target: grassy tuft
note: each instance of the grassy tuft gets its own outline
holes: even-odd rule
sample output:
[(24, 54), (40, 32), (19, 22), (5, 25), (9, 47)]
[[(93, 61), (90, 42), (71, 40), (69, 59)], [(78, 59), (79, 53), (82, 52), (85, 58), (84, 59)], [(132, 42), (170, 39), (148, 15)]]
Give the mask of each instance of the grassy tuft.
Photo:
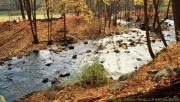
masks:
[(80, 75), (79, 76), (81, 77), (79, 77), (81, 81), (82, 86), (91, 86), (95, 87), (100, 86), (104, 84), (108, 81), (107, 73), (104, 68), (103, 65), (98, 63), (99, 62), (95, 62), (91, 65), (87, 65), (82, 68), (82, 71)]

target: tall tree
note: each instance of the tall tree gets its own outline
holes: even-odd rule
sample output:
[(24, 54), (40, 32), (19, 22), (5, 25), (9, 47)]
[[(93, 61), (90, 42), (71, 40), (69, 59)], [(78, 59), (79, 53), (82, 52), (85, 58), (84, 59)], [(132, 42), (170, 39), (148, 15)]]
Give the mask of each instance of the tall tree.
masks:
[(50, 12), (51, 6), (50, 8), (51, 4), (51, 0), (45, 0), (46, 4), (46, 12), (47, 16), (48, 28), (48, 45), (51, 45), (52, 44), (51, 37), (52, 23), (52, 15), (50, 18)]
[(158, 30), (161, 38), (165, 46), (166, 48), (167, 46), (167, 44), (163, 35), (161, 25), (159, 20), (158, 11), (158, 2), (157, 4), (156, 0), (153, 0), (154, 5), (155, 9), (155, 15), (158, 27)]
[(152, 49), (149, 35), (149, 25), (148, 27), (149, 22), (147, 10), (147, 0), (144, 0), (144, 8), (145, 20), (144, 20), (146, 31), (146, 36), (147, 42), (148, 50), (150, 54), (150, 55), (152, 58), (153, 60), (155, 57), (155, 56)]
[(180, 39), (180, 0), (172, 0), (172, 6), (174, 19), (175, 27), (176, 39), (179, 43)]
[(25, 16), (23, 4), (23, 1), (21, 0), (19, 0), (19, 4), (21, 12), (22, 18), (24, 21), (26, 19)]
[(39, 42), (37, 35), (37, 31), (36, 18), (36, 0), (24, 0), (25, 5), (24, 3), (26, 10), (27, 14), (29, 22), (30, 22), (31, 29), (34, 41), (33, 42), (33, 43), (38, 44)]

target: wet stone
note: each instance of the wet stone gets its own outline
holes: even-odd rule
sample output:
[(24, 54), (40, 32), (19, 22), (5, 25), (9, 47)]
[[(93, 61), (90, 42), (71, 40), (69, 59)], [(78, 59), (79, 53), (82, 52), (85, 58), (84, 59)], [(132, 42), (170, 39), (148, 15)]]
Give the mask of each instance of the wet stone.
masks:
[(8, 63), (7, 66), (12, 66), (12, 64), (10, 63)]
[(135, 47), (135, 45), (132, 41), (129, 45), (133, 47)]
[(46, 78), (42, 80), (43, 83), (47, 83), (49, 80), (50, 79)]
[(39, 50), (34, 50), (31, 52), (35, 53), (39, 53)]
[(123, 51), (126, 53), (130, 53), (130, 51)]
[(12, 70), (13, 69), (9, 67), (8, 70)]
[(6, 64), (4, 62), (0, 62), (0, 66), (2, 66)]
[(141, 58), (137, 58), (137, 61), (142, 61), (142, 59)]
[(114, 50), (115, 53), (120, 53), (120, 51), (118, 50)]
[(86, 53), (90, 53), (91, 51), (92, 50), (87, 50)]
[(84, 44), (88, 44), (87, 40), (86, 42), (85, 40)]
[(74, 46), (69, 46), (69, 49), (74, 49)]
[(122, 33), (119, 32), (115, 32), (115, 35), (120, 35)]
[(72, 58), (72, 59), (76, 59), (77, 57), (77, 55), (73, 55)]
[(156, 40), (154, 39), (152, 41), (154, 44)]
[(70, 73), (62, 73), (58, 76), (61, 77), (65, 77), (70, 76)]
[(48, 66), (51, 66), (53, 64), (51, 63), (48, 63), (44, 65)]

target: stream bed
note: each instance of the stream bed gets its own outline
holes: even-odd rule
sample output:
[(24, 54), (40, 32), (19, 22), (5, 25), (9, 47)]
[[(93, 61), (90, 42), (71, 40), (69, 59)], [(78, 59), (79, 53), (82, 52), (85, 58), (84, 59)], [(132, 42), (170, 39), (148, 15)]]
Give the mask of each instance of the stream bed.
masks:
[[(98, 61), (102, 63), (108, 73), (109, 77), (110, 77), (116, 80), (122, 75), (133, 71), (137, 69), (143, 65), (148, 63), (152, 60), (149, 54), (146, 43), (145, 31), (135, 28), (131, 28), (130, 32), (123, 33), (117, 32), (112, 35), (101, 39), (84, 41), (73, 44), (66, 47), (64, 51), (55, 54), (53, 50), (64, 47), (59, 45), (52, 45), (49, 49), (32, 52), (25, 56), (19, 59), (17, 57), (13, 57), (12, 60), (3, 62), (5, 64), (0, 67), (0, 95), (2, 95), (6, 98), (8, 102), (11, 102), (16, 99), (20, 98), (29, 93), (36, 91), (45, 89), (51, 86), (51, 82), (55, 80), (59, 80), (61, 82), (71, 79), (77, 74), (84, 65), (90, 64), (94, 61)], [(173, 25), (171, 20), (166, 23), (171, 24), (171, 29), (167, 31), (163, 31), (166, 40), (169, 46), (170, 45), (175, 43), (175, 33), (173, 30)], [(164, 46), (162, 41), (151, 36), (152, 43), (152, 47), (154, 52), (155, 53), (159, 52)], [(48, 79), (46, 84), (43, 81), (44, 79)], [(63, 75), (67, 75), (66, 77), (62, 77)]]

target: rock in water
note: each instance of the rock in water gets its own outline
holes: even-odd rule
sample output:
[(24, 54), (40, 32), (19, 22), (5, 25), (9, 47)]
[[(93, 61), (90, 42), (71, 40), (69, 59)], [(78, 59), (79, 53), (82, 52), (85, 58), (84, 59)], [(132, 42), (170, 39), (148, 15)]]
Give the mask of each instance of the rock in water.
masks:
[(85, 40), (84, 44), (88, 44), (87, 40), (86, 42)]
[(53, 64), (51, 63), (48, 63), (44, 65), (48, 66), (51, 66)]
[(174, 72), (173, 71), (170, 67), (164, 67), (163, 69), (158, 72), (155, 76), (155, 81), (157, 82), (161, 81), (163, 77), (166, 77)]
[(114, 52), (119, 53), (121, 52), (118, 50), (114, 50)]
[(77, 58), (77, 55), (73, 55), (72, 58), (75, 59)]
[(39, 50), (33, 50), (33, 53), (39, 53)]
[(142, 61), (142, 59), (141, 58), (137, 58), (137, 61)]
[(120, 32), (115, 32), (115, 35), (120, 35)]
[(0, 96), (0, 102), (6, 102), (5, 98), (1, 95)]
[(70, 73), (69, 73), (63, 72), (65, 73), (61, 73), (59, 76), (59, 77), (63, 77), (70, 76)]
[(47, 83), (49, 80), (50, 79), (46, 78), (42, 80), (43, 83)]
[(74, 49), (74, 46), (69, 46), (69, 49)]

